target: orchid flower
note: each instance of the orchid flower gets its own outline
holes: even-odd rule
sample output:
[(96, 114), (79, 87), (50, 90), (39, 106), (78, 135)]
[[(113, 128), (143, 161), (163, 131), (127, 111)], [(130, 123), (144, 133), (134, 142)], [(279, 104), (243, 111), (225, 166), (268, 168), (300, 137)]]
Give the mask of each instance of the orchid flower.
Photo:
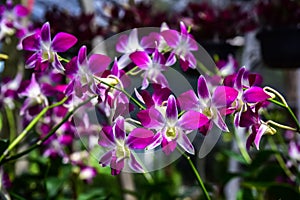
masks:
[(224, 114), (223, 110), (233, 102), (234, 102), (238, 94), (236, 90), (230, 87), (222, 86), (218, 86), (215, 90), (211, 96), (206, 80), (202, 74), (198, 79), (197, 96), (192, 89), (180, 95), (178, 99), (183, 110), (194, 110), (203, 113), (209, 119), (207, 123), (201, 129), (205, 135), (212, 127), (212, 122), (220, 129), (225, 132), (229, 132), (228, 128), (224, 121), (222, 117)]
[(181, 33), (178, 32), (174, 30), (165, 30), (161, 32), (161, 34), (168, 45), (168, 46), (172, 48), (173, 50), (172, 52), (178, 56), (180, 60), (181, 68), (182, 66), (183, 71), (185, 71), (189, 68), (195, 69), (197, 64), (196, 60), (194, 56), (191, 52), (193, 51), (197, 51), (198, 47), (196, 42), (193, 38), (188, 32), (183, 22), (180, 22), (181, 32)]
[[(146, 110), (140, 111), (137, 115), (142, 124), (145, 128), (154, 129), (156, 132), (154, 139), (151, 145), (149, 145), (148, 149), (154, 148), (161, 145), (164, 152), (168, 155), (175, 150), (177, 144), (190, 154), (194, 154), (195, 152), (194, 148), (187, 136), (192, 130), (196, 130), (208, 122), (208, 118), (199, 112), (193, 111), (192, 110), (185, 112), (178, 120), (178, 113), (175, 96), (170, 95), (167, 102), (167, 106), (163, 106), (159, 108), (152, 107)], [(146, 132), (149, 130), (145, 129), (143, 130)]]
[(81, 94), (86, 92), (90, 90), (94, 93), (96, 93), (96, 83), (95, 76), (99, 77), (100, 78), (102, 74), (106, 69), (112, 60), (107, 56), (100, 54), (92, 54), (88, 60), (87, 57), (87, 51), (86, 46), (82, 46), (79, 51), (78, 56), (73, 59), (72, 60), (66, 67), (66, 71), (69, 75), (73, 76), (71, 81), (67, 89), (66, 90), (67, 95), (69, 96), (73, 91), (75, 91), (77, 95), (82, 96)]
[(9, 107), (7, 108), (14, 109), (15, 107), (14, 100), (17, 96), (17, 93), (21, 83), (22, 79), (22, 74), (20, 73), (18, 73), (13, 80), (10, 80), (1, 85), (0, 92), (0, 107), (7, 105)]
[(48, 100), (47, 98), (42, 91), (41, 87), (40, 86), (35, 77), (35, 74), (33, 73), (29, 84), (25, 89), (23, 92), (19, 93), (19, 96), (22, 97), (27, 97), (24, 102), (22, 107), (20, 111), (20, 115), (24, 115), (26, 111), (34, 106), (39, 105), (49, 106), (48, 105)]
[(41, 31), (29, 36), (25, 37), (22, 42), (23, 49), (34, 52), (26, 61), (26, 68), (37, 68), (43, 71), (47, 68), (49, 62), (52, 64), (53, 68), (59, 71), (64, 71), (64, 68), (60, 61), (60, 59), (57, 53), (64, 52), (71, 48), (77, 41), (76, 37), (70, 34), (62, 32), (58, 33), (51, 41), (50, 24), (47, 22), (42, 26)]
[(131, 54), (130, 53), (130, 58), (138, 67), (144, 71), (143, 75), (142, 73), (143, 78), (142, 89), (144, 89), (148, 87), (149, 83), (149, 81), (162, 85), (164, 87), (168, 87), (168, 82), (164, 75), (163, 76), (162, 71), (166, 71), (168, 67), (174, 64), (176, 60), (174, 54), (171, 54), (167, 60), (165, 60), (164, 56), (156, 49), (152, 56), (152, 60), (151, 58), (146, 52), (142, 51), (137, 51)]
[(140, 164), (136, 159), (133, 153), (134, 149), (144, 149), (151, 143), (154, 134), (150, 131), (142, 131), (138, 128), (130, 132), (128, 136), (126, 136), (125, 125), (123, 116), (119, 116), (115, 121), (114, 126), (107, 126), (103, 127), (100, 133), (99, 141), (98, 142), (100, 146), (110, 149), (100, 158), (100, 164), (103, 166), (111, 166), (111, 174), (115, 175), (119, 174), (125, 165), (125, 161), (127, 160), (130, 168), (137, 172), (143, 172), (144, 170)]

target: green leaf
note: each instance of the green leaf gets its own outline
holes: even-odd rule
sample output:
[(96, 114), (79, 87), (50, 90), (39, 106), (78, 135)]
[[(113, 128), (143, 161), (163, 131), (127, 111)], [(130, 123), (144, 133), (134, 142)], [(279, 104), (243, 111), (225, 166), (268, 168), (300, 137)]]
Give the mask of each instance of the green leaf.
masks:
[(105, 195), (105, 193), (103, 189), (95, 188), (96, 189), (88, 190), (87, 189), (87, 193), (80, 194), (78, 198), (78, 200), (93, 200), (95, 199), (104, 200), (109, 198)]
[(0, 113), (0, 132), (1, 132), (3, 125), (3, 121), (1, 111)]
[(234, 159), (239, 162), (246, 165), (248, 164), (246, 160), (245, 160), (241, 154), (233, 151), (228, 150), (224, 150), (223, 153), (227, 156)]

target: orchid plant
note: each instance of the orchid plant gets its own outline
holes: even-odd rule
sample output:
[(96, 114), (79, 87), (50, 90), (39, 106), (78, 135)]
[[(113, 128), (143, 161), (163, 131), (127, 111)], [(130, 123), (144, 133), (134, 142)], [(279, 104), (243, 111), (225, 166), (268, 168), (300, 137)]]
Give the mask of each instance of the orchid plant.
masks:
[[(63, 58), (60, 53), (65, 52), (77, 43), (77, 37), (62, 31), (51, 38), (50, 25), (47, 21), (41, 28), (20, 38), (20, 45), (23, 51), (31, 52), (24, 63), (30, 78), (20, 72), (12, 79), (1, 79), (0, 108), (5, 110), (6, 117), (1, 114), (1, 120), (6, 119), (9, 125), (1, 123), (0, 131), (9, 130), (9, 135), (1, 134), (0, 163), (2, 180), (6, 180), (5, 165), (28, 154), (37, 148), (41, 148), (45, 157), (60, 157), (64, 163), (69, 163), (77, 167), (78, 177), (90, 183), (97, 174), (97, 167), (88, 163), (90, 155), (86, 152), (101, 148), (102, 153), (97, 159), (98, 167), (111, 167), (111, 175), (119, 175), (122, 170), (146, 174), (150, 173), (146, 163), (147, 159), (141, 159), (140, 153), (147, 156), (147, 152), (156, 152), (161, 150), (166, 158), (178, 152), (186, 158), (199, 184), (206, 199), (212, 199), (190, 157), (196, 154), (193, 142), (193, 135), (213, 136), (215, 128), (222, 132), (231, 132), (233, 128), (244, 128), (248, 134), (246, 145), (237, 139), (242, 156), (247, 163), (251, 163), (251, 157), (248, 152), (253, 148), (259, 150), (263, 135), (270, 137), (275, 134), (277, 129), (284, 129), (298, 134), (300, 130), (299, 121), (281, 94), (271, 87), (261, 87), (262, 77), (249, 71), (244, 67), (238, 68), (232, 60), (217, 64), (211, 72), (197, 59), (196, 52), (200, 49), (184, 24), (180, 23), (181, 32), (171, 29), (164, 23), (158, 32), (151, 32), (142, 38), (138, 38), (138, 29), (134, 29), (129, 33), (119, 37), (115, 47), (120, 56), (112, 57), (103, 53), (93, 53), (88, 58), (86, 46), (82, 46), (74, 58)], [(165, 72), (178, 66), (179, 73), (193, 72), (198, 77), (195, 88), (178, 93), (171, 87), (170, 80), (178, 77), (169, 77)], [(299, 141), (293, 140), (293, 135), (290, 139), (290, 159), (287, 166), (279, 155), (278, 160), (291, 181), (299, 185), (299, 178), (293, 174), (291, 168), (296, 167), (299, 173), (300, 150)], [(270, 104), (274, 104), (287, 110), (294, 122), (291, 126), (279, 123), (265, 117), (264, 113), (270, 108)], [(25, 16), (20, 6), (2, 8), (2, 14), (15, 10), (19, 17)], [(1, 14), (1, 23), (12, 29), (18, 30), (18, 24), (7, 24), (8, 15)], [(135, 86), (132, 94), (127, 90), (137, 76), (142, 78), (141, 85)], [(20, 149), (26, 138), (37, 135), (34, 141)], [(87, 150), (79, 147), (82, 139), (87, 138), (85, 143)], [(19, 114), (21, 122), (17, 122), (14, 114)], [(91, 115), (90, 108), (96, 111), (96, 116)], [(7, 55), (1, 54), (1, 59), (9, 59)], [(1, 187), (9, 187), (2, 181)], [(1, 29), (1, 35), (8, 34)], [(148, 175), (144, 176), (150, 180)]]

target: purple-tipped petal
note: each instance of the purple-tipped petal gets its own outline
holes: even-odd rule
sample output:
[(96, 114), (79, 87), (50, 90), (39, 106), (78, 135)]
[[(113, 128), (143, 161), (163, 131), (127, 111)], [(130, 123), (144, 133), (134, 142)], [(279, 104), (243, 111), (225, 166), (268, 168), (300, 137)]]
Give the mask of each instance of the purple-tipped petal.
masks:
[(256, 134), (254, 141), (255, 147), (256, 145), (257, 150), (259, 150), (259, 144), (261, 139), (263, 135), (266, 131), (268, 128), (269, 127), (263, 124), (261, 125), (260, 126)]
[(111, 61), (110, 57), (109, 57), (105, 55), (99, 54), (94, 54), (90, 56), (89, 61), (89, 68), (93, 74), (98, 73), (104, 72), (109, 65)]
[(197, 109), (198, 107), (199, 102), (198, 102), (199, 100), (193, 90), (190, 90), (180, 95), (178, 98), (179, 105), (181, 109), (186, 110)]
[(157, 74), (156, 78), (156, 82), (154, 82), (160, 85), (164, 88), (168, 87), (168, 85), (169, 85), (167, 80), (165, 76), (161, 73)]
[(27, 37), (22, 40), (22, 46), (24, 50), (32, 51), (36, 51), (40, 50), (41, 47), (40, 38), (39, 34), (35, 34), (31, 35)]
[(178, 121), (179, 126), (183, 129), (186, 130), (195, 130), (207, 123), (208, 123), (209, 119), (204, 115), (202, 113), (190, 110), (183, 114)]
[(152, 61), (150, 57), (146, 52), (142, 51), (137, 51), (133, 53), (129, 56), (131, 60), (132, 60), (134, 64), (138, 66), (139, 68), (143, 69), (147, 69), (152, 62)]
[(165, 64), (165, 66), (173, 66), (171, 65), (175, 64), (176, 60), (176, 57), (174, 53), (171, 53), (167, 60)]
[(124, 167), (125, 160), (124, 159), (124, 158), (119, 159), (115, 157), (113, 157), (111, 161), (111, 166), (110, 164), (111, 170), (111, 174), (114, 175), (118, 175)]
[(144, 149), (152, 142), (153, 138), (154, 135), (152, 131), (142, 128), (137, 128), (130, 132), (130, 133), (127, 139), (127, 145), (132, 149)]
[(56, 52), (64, 52), (71, 48), (73, 46), (74, 46), (77, 41), (77, 38), (74, 36), (70, 34), (62, 32), (60, 32), (54, 37), (51, 45), (52, 49)]
[(36, 67), (37, 63), (40, 63), (41, 61), (41, 57), (40, 52), (37, 52), (33, 54), (26, 60), (25, 65), (26, 63), (25, 68), (27, 69), (31, 69), (35, 67)]
[(262, 88), (255, 86), (250, 88), (244, 92), (243, 97), (244, 101), (248, 103), (256, 103), (265, 101), (269, 98), (271, 98)]
[(233, 88), (226, 86), (218, 86), (215, 90), (212, 97), (212, 103), (218, 108), (220, 108), (228, 106), (232, 104), (236, 99), (238, 95), (238, 91)]
[(134, 155), (132, 153), (129, 160), (129, 164), (128, 162), (130, 168), (134, 170), (135, 172), (142, 173), (144, 172), (144, 169), (143, 168), (136, 159)]
[(124, 140), (126, 135), (125, 131), (124, 122), (124, 118), (120, 116), (116, 119), (115, 125), (113, 126), (113, 130), (115, 137), (116, 138), (120, 140)]
[(198, 80), (198, 97), (204, 100), (205, 101), (209, 99), (210, 99), (210, 94), (207, 84), (206, 80), (203, 75), (201, 75)]
[(245, 71), (245, 68), (243, 67), (241, 68), (240, 68), (236, 77), (235, 83), (238, 90), (242, 90), (243, 87), (242, 82), (243, 84), (243, 79)]
[(220, 112), (217, 111), (215, 118), (213, 120), (217, 127), (223, 131), (225, 132), (229, 132), (229, 130), (220, 113)]
[(142, 124), (145, 128), (159, 129), (159, 128), (163, 127), (165, 121), (161, 113), (153, 107), (152, 107), (149, 109), (140, 111), (137, 115), (137, 116)]
[(107, 152), (100, 158), (99, 164), (103, 167), (108, 166), (110, 163), (112, 158), (113, 150), (111, 150)]
[(189, 139), (186, 135), (185, 133), (181, 132), (179, 135), (178, 140), (177, 138), (177, 143), (182, 147), (184, 151), (188, 152), (190, 154), (194, 155), (195, 153), (195, 152), (194, 148)]
[(118, 40), (116, 47), (116, 50), (121, 53), (124, 53), (126, 50), (128, 42), (128, 36), (126, 35), (121, 35)]
[(153, 149), (160, 145), (161, 145), (163, 138), (161, 132), (157, 132), (159, 133), (156, 133), (152, 139), (151, 145), (150, 143), (147, 147), (147, 149)]
[(166, 112), (166, 116), (169, 120), (176, 121), (178, 118), (178, 113), (176, 101), (175, 97), (172, 95), (170, 95), (168, 99)]
[(54, 56), (54, 62), (52, 64), (53, 67), (59, 71), (64, 71), (65, 70), (63, 66), (60, 61), (59, 62), (58, 56), (56, 53)]
[(167, 138), (163, 137), (162, 144), (162, 149), (165, 154), (168, 155), (174, 151), (177, 145), (177, 141), (175, 140), (168, 141)]
[(99, 145), (103, 147), (112, 147), (114, 146), (114, 142), (115, 142), (112, 130), (113, 129), (109, 126), (105, 126), (105, 128), (104, 126), (100, 132), (98, 142)]
[(45, 43), (49, 43), (51, 41), (50, 26), (49, 22), (47, 22), (42, 26), (41, 31), (41, 38), (44, 44)]
[(78, 64), (81, 65), (86, 64), (87, 62), (87, 50), (86, 46), (82, 46), (79, 50), (78, 55)]
[(162, 31), (161, 34), (169, 46), (173, 48), (177, 47), (178, 43), (179, 45), (180, 39), (180, 33), (174, 30), (164, 30), (166, 31)]
[(180, 25), (181, 33), (182, 34), (186, 36), (188, 35), (188, 32), (185, 25), (182, 21), (180, 21)]

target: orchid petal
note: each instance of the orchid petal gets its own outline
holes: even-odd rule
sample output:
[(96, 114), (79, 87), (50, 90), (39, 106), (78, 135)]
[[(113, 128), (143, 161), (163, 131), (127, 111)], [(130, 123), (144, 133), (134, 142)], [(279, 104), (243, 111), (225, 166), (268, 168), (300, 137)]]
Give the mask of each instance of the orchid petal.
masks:
[(161, 142), (162, 146), (162, 149), (165, 154), (168, 155), (174, 151), (177, 145), (177, 141), (175, 140), (168, 141), (167, 138), (163, 137), (162, 144)]
[(70, 34), (62, 32), (60, 32), (54, 37), (51, 45), (52, 49), (56, 52), (64, 52), (71, 48), (73, 46), (74, 46), (77, 41), (77, 38), (74, 36)]
[(178, 98), (179, 105), (181, 109), (186, 110), (197, 109), (198, 107), (198, 103), (199, 99), (198, 98), (194, 92), (193, 90), (189, 90), (189, 91), (182, 93)]
[(232, 104), (236, 99), (238, 95), (238, 91), (233, 88), (226, 86), (218, 86), (215, 90), (212, 97), (212, 103), (218, 108), (220, 108), (228, 106)]
[(167, 116), (168, 120), (175, 121), (178, 119), (178, 112), (177, 108), (176, 101), (175, 97), (172, 95), (170, 95), (168, 99), (166, 113), (166, 118)]
[(265, 101), (269, 98), (271, 97), (261, 88), (256, 86), (254, 86), (250, 88), (244, 92), (243, 97), (244, 101), (248, 103), (256, 103)]
[(152, 141), (154, 135), (152, 131), (142, 128), (135, 128), (134, 130), (130, 132), (129, 136), (127, 138), (127, 145), (132, 149), (145, 149)]
[(126, 135), (125, 131), (124, 122), (124, 118), (120, 116), (116, 119), (114, 126), (113, 125), (113, 130), (115, 137), (116, 138), (120, 140), (124, 140)]
[(42, 26), (41, 31), (41, 38), (44, 44), (45, 43), (49, 43), (51, 41), (50, 26), (49, 22), (47, 22)]
[(108, 166), (110, 164), (113, 152), (113, 150), (111, 150), (107, 152), (103, 155), (102, 156), (100, 159), (99, 163), (100, 165), (101, 163), (102, 167)]
[(121, 53), (125, 53), (127, 47), (128, 41), (128, 36), (126, 35), (121, 35), (118, 40), (118, 41), (116, 45), (116, 50)]
[(223, 131), (225, 132), (229, 132), (229, 130), (220, 113), (220, 112), (217, 111), (215, 118), (213, 120), (217, 127)]
[(135, 64), (140, 68), (142, 69), (146, 69), (150, 67), (149, 66), (152, 62), (151, 58), (150, 57), (146, 52), (142, 51), (137, 51), (129, 55), (130, 58), (134, 63)]
[(162, 35), (164, 39), (170, 47), (174, 48), (177, 47), (177, 46), (180, 41), (180, 35), (178, 31), (172, 30), (164, 30), (166, 31), (162, 31), (161, 34)]
[(150, 150), (155, 148), (161, 144), (163, 139), (161, 132), (157, 132), (159, 133), (156, 133), (152, 139), (151, 145), (150, 143), (147, 147), (147, 149), (151, 149)]
[(22, 5), (16, 5), (14, 8), (14, 12), (17, 16), (21, 17), (25, 17), (26, 16), (29, 14), (29, 10), (24, 6)]
[(178, 124), (182, 129), (187, 130), (195, 130), (207, 123), (208, 123), (209, 119), (204, 115), (202, 113), (190, 110), (183, 114), (178, 121)]
[(89, 61), (89, 68), (93, 74), (98, 73), (104, 72), (109, 65), (111, 61), (110, 57), (109, 57), (105, 55), (99, 54), (94, 54), (90, 56)]
[(191, 143), (189, 139), (186, 135), (186, 134), (182, 132), (180, 133), (179, 134), (179, 138), (178, 136), (177, 142), (183, 149), (185, 151), (189, 153), (190, 154), (194, 155), (195, 153), (194, 147)]
[(118, 175), (124, 167), (125, 160), (124, 159), (124, 158), (119, 159), (115, 157), (113, 157), (111, 161), (111, 166), (110, 164), (111, 170), (111, 174), (114, 175)]
[(204, 100), (205, 101), (206, 101), (211, 98), (210, 95), (210, 94), (207, 84), (206, 80), (203, 75), (201, 75), (198, 80), (198, 88), (197, 93), (198, 91), (198, 97)]
[(236, 86), (238, 90), (242, 90), (243, 85), (242, 84), (243, 77), (245, 72), (245, 68), (243, 67), (241, 68), (240, 68), (237, 74), (235, 82)]
[(257, 150), (259, 150), (259, 144), (261, 139), (263, 135), (266, 131), (268, 128), (268, 126), (263, 124), (261, 124), (256, 134), (254, 141), (255, 147), (256, 145)]
[(113, 147), (114, 145), (114, 141), (115, 143), (114, 137), (112, 132), (112, 128), (109, 126), (104, 126), (100, 132), (98, 142), (99, 145), (103, 147)]
[(59, 62), (58, 56), (56, 53), (54, 56), (54, 62), (52, 64), (53, 67), (59, 71), (64, 71), (65, 70), (63, 66), (60, 61)]
[(79, 50), (78, 55), (78, 64), (80, 65), (84, 65), (82, 64), (87, 63), (87, 51), (86, 46), (82, 46)]
[(32, 51), (36, 51), (40, 50), (41, 46), (40, 38), (39, 34), (35, 34), (31, 35), (27, 37), (22, 40), (22, 46), (24, 50)]
[(152, 107), (149, 109), (140, 111), (137, 115), (137, 116), (142, 124), (145, 128), (151, 128), (156, 129), (161, 128), (164, 124), (164, 119), (161, 113), (153, 107)]
[(140, 173), (144, 172), (144, 169), (143, 168), (136, 159), (134, 155), (132, 153), (129, 160), (129, 167), (135, 171), (135, 172), (139, 172)]

